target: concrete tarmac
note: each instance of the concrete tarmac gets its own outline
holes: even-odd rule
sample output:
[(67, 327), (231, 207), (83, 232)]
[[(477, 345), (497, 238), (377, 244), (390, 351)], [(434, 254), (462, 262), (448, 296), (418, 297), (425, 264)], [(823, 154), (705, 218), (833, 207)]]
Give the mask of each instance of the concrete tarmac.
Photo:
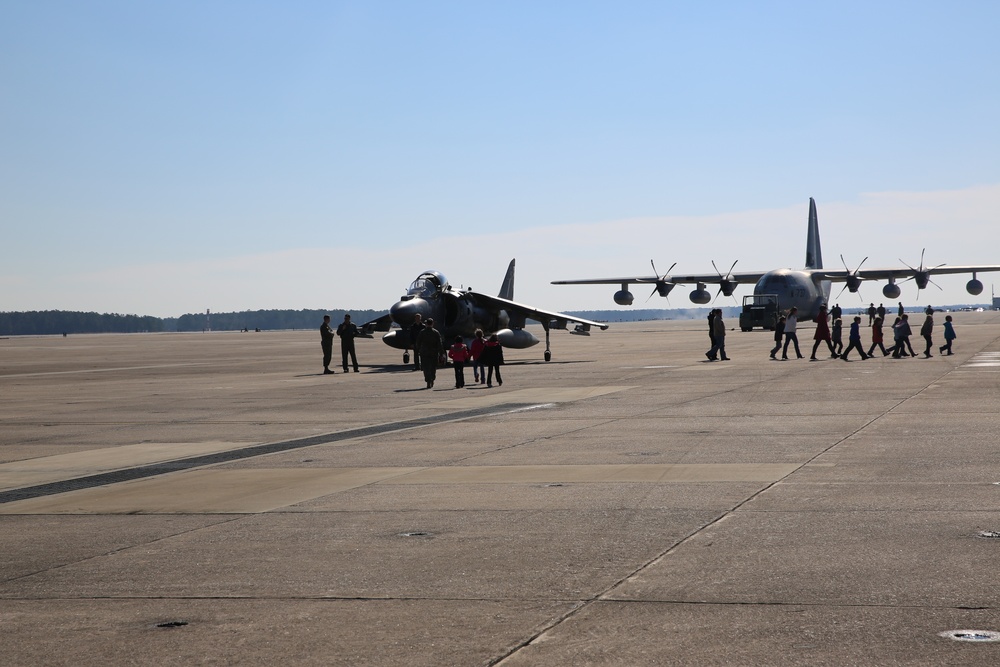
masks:
[(553, 362), (542, 362), (543, 347), (506, 351), (502, 386), (476, 385), (468, 368), (465, 389), (455, 389), (452, 369), (439, 369), (434, 390), (379, 339), (357, 341), (361, 373), (321, 375), (319, 331), (30, 337), (0, 339), (0, 663), (12, 665), (690, 665), (1000, 665), (1000, 314), (955, 312), (955, 355), (929, 358), (809, 361), (812, 325), (800, 328), (803, 360), (771, 361), (771, 333), (729, 331), (728, 362), (707, 362), (708, 337), (702, 321), (623, 323), (585, 338), (553, 331)]

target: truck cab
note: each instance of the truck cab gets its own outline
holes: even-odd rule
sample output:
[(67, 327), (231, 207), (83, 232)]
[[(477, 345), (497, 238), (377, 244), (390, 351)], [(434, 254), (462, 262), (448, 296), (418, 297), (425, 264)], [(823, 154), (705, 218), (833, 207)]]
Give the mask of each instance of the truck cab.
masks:
[(745, 332), (751, 331), (755, 328), (761, 328), (767, 330), (774, 330), (780, 313), (777, 294), (755, 294), (743, 296), (743, 306), (739, 321), (741, 330)]

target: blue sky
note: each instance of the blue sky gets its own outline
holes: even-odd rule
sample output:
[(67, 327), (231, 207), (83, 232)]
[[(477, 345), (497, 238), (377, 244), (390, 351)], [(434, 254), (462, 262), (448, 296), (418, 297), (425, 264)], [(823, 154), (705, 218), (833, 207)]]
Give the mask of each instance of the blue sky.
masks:
[[(65, 309), (175, 316), (186, 312), (278, 308), (387, 308), (421, 270), (437, 268), (456, 284), (494, 293), (511, 256), (518, 258), (517, 298), (537, 306), (565, 310), (610, 308), (613, 288), (551, 286), (553, 279), (647, 274), (650, 259), (683, 272), (711, 272), (711, 261), (748, 270), (802, 266), (808, 197), (817, 199), (826, 262), (882, 267), (917, 262), (926, 247), (928, 264), (1000, 264), (1000, 80), (1000, 3), (599, 2), (84, 2), (0, 0), (0, 221), (0, 310)], [(967, 303), (963, 277), (942, 277), (919, 301)], [(682, 287), (667, 302), (657, 298), (648, 307), (689, 306)], [(881, 301), (880, 285), (863, 287), (865, 301)], [(917, 303), (917, 293), (904, 287), (903, 303)]]

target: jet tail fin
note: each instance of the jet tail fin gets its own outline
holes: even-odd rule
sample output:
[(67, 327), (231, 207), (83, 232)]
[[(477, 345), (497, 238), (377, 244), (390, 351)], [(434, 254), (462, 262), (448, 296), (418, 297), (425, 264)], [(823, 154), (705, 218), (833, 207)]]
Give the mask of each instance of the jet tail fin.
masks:
[(822, 269), (823, 265), (819, 232), (818, 218), (814, 199), (810, 197), (807, 241), (805, 269)]
[(509, 265), (498, 296), (501, 298), (513, 301), (515, 264), (515, 259), (512, 259)]

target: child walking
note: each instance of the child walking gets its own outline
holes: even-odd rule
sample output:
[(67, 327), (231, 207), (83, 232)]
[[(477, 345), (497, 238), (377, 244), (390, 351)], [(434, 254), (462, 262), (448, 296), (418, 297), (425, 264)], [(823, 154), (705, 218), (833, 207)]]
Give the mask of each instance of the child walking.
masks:
[(486, 376), (485, 367), (481, 358), (486, 342), (482, 329), (476, 329), (474, 338), (471, 343), (470, 350), (470, 356), (474, 373), (474, 378), (477, 383), (486, 384)]
[(454, 344), (449, 348), (448, 355), (452, 360), (454, 368), (456, 381), (455, 388), (462, 388), (465, 386), (464, 377), (464, 367), (470, 356), (469, 350), (465, 344), (461, 336), (456, 336)]
[(945, 316), (945, 322), (943, 326), (944, 330), (945, 345), (939, 348), (939, 350), (942, 354), (951, 355), (953, 354), (952, 349), (952, 342), (957, 337), (954, 330), (952, 320), (952, 315)]
[(485, 345), (481, 358), (487, 369), (487, 375), (486, 379), (487, 387), (492, 387), (492, 379), (495, 371), (498, 387), (503, 384), (500, 372), (500, 366), (504, 364), (502, 348), (499, 342), (496, 334), (491, 334)]

